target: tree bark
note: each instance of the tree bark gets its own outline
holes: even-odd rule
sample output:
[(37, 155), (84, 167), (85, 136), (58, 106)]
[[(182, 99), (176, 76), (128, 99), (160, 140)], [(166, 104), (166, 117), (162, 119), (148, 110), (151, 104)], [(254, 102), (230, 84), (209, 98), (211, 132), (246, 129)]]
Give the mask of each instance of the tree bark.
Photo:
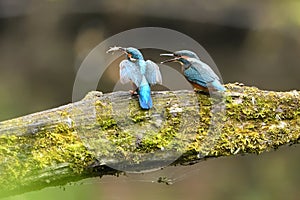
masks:
[(57, 186), (91, 177), (107, 175), (118, 175), (124, 172), (143, 172), (165, 167), (169, 165), (184, 165), (193, 164), (207, 158), (252, 153), (258, 154), (272, 150), (284, 145), (291, 145), (299, 143), (300, 133), (300, 95), (298, 91), (283, 92), (265, 91), (252, 87), (247, 87), (240, 84), (227, 84), (227, 91), (223, 93), (214, 93), (210, 95), (188, 91), (169, 91), (153, 92), (152, 96), (154, 107), (149, 110), (140, 110), (137, 97), (133, 97), (127, 92), (118, 92), (106, 94), (94, 91), (89, 93), (83, 100), (56, 108), (6, 121), (0, 123), (0, 197), (32, 191), (51, 186)]

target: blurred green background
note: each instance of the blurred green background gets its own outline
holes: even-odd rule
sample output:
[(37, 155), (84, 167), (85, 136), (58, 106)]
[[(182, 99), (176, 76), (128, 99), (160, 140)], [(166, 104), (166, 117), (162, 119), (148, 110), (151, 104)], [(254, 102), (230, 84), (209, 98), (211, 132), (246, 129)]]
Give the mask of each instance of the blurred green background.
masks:
[[(72, 101), (72, 89), (77, 70), (85, 57), (94, 47), (107, 38), (122, 31), (138, 27), (153, 26), (173, 29), (188, 35), (198, 41), (209, 53), (217, 65), (225, 83), (238, 81), (264, 89), (282, 91), (300, 89), (300, 60), (300, 2), (295, 0), (277, 1), (246, 1), (230, 0), (226, 1), (172, 0), (159, 1), (155, 0), (94, 1), (64, 0), (0, 0), (0, 121), (59, 106)], [(63, 188), (50, 188), (9, 198), (13, 200), (20, 199), (98, 199), (112, 200), (125, 199), (184, 199), (188, 200), (203, 199), (237, 199), (241, 200), (256, 199), (271, 200), (298, 199), (300, 195), (299, 155), (300, 151), (299, 146), (281, 148), (277, 151), (257, 156), (253, 155), (231, 157), (206, 161), (178, 172), (174, 169), (173, 177), (186, 177), (170, 186), (155, 183), (151, 183), (151, 178), (141, 178), (137, 180), (131, 176), (118, 178), (107, 177), (82, 184), (77, 183)], [(112, 83), (117, 75), (112, 72), (105, 81), (100, 82), (98, 89), (105, 92), (110, 92)]]

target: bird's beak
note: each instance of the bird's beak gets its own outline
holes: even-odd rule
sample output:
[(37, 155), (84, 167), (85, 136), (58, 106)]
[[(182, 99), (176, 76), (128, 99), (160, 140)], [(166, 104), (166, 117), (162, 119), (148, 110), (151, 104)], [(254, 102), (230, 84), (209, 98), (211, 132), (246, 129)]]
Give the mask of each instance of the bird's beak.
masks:
[(170, 54), (160, 54), (160, 56), (167, 56), (172, 57), (174, 58), (168, 59), (166, 60), (161, 62), (161, 64), (168, 63), (169, 62), (173, 62), (177, 61), (180, 57), (174, 57), (176, 56), (172, 53)]
[(124, 52), (125, 53), (127, 53), (127, 49), (122, 47), (120, 47), (120, 50)]
[(174, 54), (172, 53), (168, 54), (160, 54), (160, 56), (165, 56), (174, 57)]
[(179, 57), (174, 57), (176, 58), (169, 59), (161, 62), (161, 64), (164, 64), (165, 63), (178, 61)]

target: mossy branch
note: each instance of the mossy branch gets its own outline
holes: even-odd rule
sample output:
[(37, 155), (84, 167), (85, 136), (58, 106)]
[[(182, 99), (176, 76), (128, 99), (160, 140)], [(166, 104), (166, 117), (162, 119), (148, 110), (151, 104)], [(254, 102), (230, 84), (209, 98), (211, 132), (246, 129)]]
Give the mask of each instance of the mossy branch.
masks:
[(211, 157), (229, 156), (237, 154), (255, 153), (257, 154), (275, 149), (282, 145), (290, 145), (299, 143), (300, 133), (300, 95), (299, 91), (283, 92), (263, 91), (253, 87), (248, 87), (237, 84), (227, 84), (228, 91), (223, 95), (215, 94), (211, 97), (191, 91), (175, 91), (153, 92), (153, 98), (154, 108), (148, 111), (144, 111), (139, 108), (136, 97), (131, 97), (128, 92), (118, 92), (107, 94), (103, 94), (99, 92), (90, 92), (83, 100), (53, 109), (6, 121), (0, 123), (0, 196), (6, 196), (35, 190), (51, 186), (63, 185), (69, 182), (81, 180), (90, 177), (106, 175), (118, 175), (122, 170), (129, 171), (139, 171), (172, 165), (184, 165), (196, 163), (201, 160)]

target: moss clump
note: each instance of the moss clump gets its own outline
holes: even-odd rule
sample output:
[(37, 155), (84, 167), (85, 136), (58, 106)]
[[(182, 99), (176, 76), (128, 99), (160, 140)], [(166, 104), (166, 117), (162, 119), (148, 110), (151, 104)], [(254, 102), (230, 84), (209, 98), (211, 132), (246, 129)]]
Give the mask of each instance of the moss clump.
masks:
[[(42, 170), (43, 171), (48, 170), (55, 166), (63, 164), (70, 170), (78, 174), (82, 173), (83, 171), (93, 160), (91, 153), (87, 151), (77, 136), (75, 129), (69, 123), (57, 123), (59, 124), (40, 127), (38, 131), (34, 134), (21, 136), (18, 137), (1, 135), (0, 140), (0, 158), (2, 162), (0, 171), (1, 175), (1, 190), (8, 191), (26, 184), (27, 181), (31, 181), (28, 178)], [(45, 180), (44, 184), (51, 184), (51, 182), (56, 180)]]
[[(158, 150), (166, 151), (174, 149), (174, 150), (183, 151), (182, 142), (181, 137), (179, 133), (179, 130), (182, 124), (182, 119), (181, 121), (183, 109), (179, 105), (178, 99), (175, 96), (172, 102), (165, 102), (164, 111), (160, 111), (164, 114), (163, 118), (164, 120), (161, 125), (157, 129), (159, 130), (147, 130), (142, 139), (138, 149), (139, 152), (149, 153), (154, 152)], [(161, 102), (156, 104), (161, 105)]]
[(48, 128), (47, 131), (38, 133), (34, 138), (33, 148), (32, 153), (33, 159), (36, 160), (37, 164), (41, 169), (47, 166), (56, 165), (60, 163), (70, 163), (70, 169), (77, 173), (81, 173), (90, 163), (92, 161), (92, 157), (91, 153), (87, 151), (78, 137), (76, 132), (74, 128), (66, 124), (58, 124), (50, 132)]
[(292, 141), (299, 141), (299, 134), (292, 129), (299, 130), (299, 115), (298, 100), (292, 100), (290, 93), (263, 92), (255, 88), (251, 88), (245, 87), (243, 91), (236, 96), (226, 96), (226, 118), (229, 119), (225, 121), (219, 140), (211, 151), (209, 156), (222, 156), (233, 155), (239, 153), (254, 153), (259, 154), (268, 150), (277, 148), (281, 145), (286, 144)]
[[(267, 148), (266, 139), (265, 135), (254, 131), (250, 131), (246, 129), (245, 130), (237, 128), (224, 127), (224, 131), (227, 131), (221, 135), (219, 140), (211, 152), (211, 156), (225, 156), (232, 155), (240, 153), (254, 153), (259, 154), (261, 153)], [(240, 132), (235, 132), (235, 131), (239, 131)]]
[[(134, 107), (131, 107), (130, 105), (131, 110), (130, 108), (129, 115), (129, 119), (133, 121), (131, 122), (138, 123), (148, 120), (146, 119), (149, 119), (148, 115), (149, 111), (140, 109), (134, 109)], [(136, 106), (140, 106), (138, 105), (133, 105)], [(139, 108), (140, 107), (135, 107), (135, 108)]]
[(117, 124), (116, 120), (113, 117), (113, 113), (112, 104), (108, 99), (103, 101), (97, 100), (95, 103), (95, 107), (97, 116), (97, 121), (100, 127), (104, 130), (110, 129), (115, 127)]

